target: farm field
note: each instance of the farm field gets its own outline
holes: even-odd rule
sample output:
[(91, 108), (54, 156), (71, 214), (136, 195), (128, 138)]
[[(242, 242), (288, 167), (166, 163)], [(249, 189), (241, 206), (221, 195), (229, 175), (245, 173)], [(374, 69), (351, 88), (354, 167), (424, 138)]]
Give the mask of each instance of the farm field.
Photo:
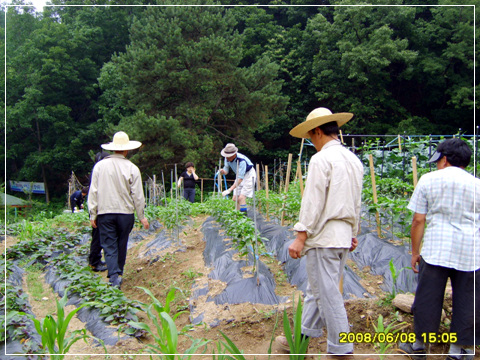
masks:
[[(67, 291), (69, 301), (65, 307), (65, 314), (78, 311), (69, 324), (67, 333), (79, 336), (94, 336), (104, 341), (105, 349), (91, 338), (75, 342), (65, 353), (74, 359), (107, 358), (118, 359), (144, 358), (150, 353), (155, 358), (189, 358), (180, 356), (156, 355), (161, 353), (196, 354), (194, 358), (219, 359), (225, 354), (237, 359), (244, 357), (251, 359), (285, 359), (290, 357), (272, 339), (295, 327), (294, 314), (306, 285), (306, 275), (301, 260), (293, 260), (286, 255), (286, 246), (295, 236), (290, 226), (296, 221), (301, 199), (301, 183), (298, 178), (290, 184), (288, 191), (270, 194), (264, 189), (257, 190), (255, 203), (249, 202), (248, 218), (235, 211), (233, 201), (212, 194), (202, 203), (191, 204), (183, 200), (163, 199), (160, 206), (150, 205), (145, 209), (152, 226), (147, 232), (136, 226), (130, 235), (127, 262), (121, 291), (110, 287), (105, 273), (94, 273), (87, 266), (91, 229), (86, 213), (65, 213), (50, 219), (35, 219), (8, 224), (2, 240), (7, 250), (2, 259), (2, 268), (6, 267), (7, 286), (2, 288), (5, 301), (0, 311), (7, 312), (6, 332), (7, 352), (39, 354), (41, 340), (30, 319), (42, 319), (59, 316), (56, 304)], [(351, 253), (344, 273), (343, 292), (357, 354), (364, 359), (408, 359), (398, 351), (393, 340), (408, 336), (413, 330), (413, 316), (391, 305), (395, 294), (415, 292), (416, 281), (409, 267), (409, 224), (412, 215), (405, 209), (414, 187), (401, 179), (405, 166), (386, 169), (383, 177), (376, 176), (376, 185), (372, 187), (369, 174), (365, 172), (362, 215), (362, 231), (357, 249)], [(311, 340), (308, 350), (309, 358), (316, 358), (326, 352), (326, 337)], [(448, 332), (451, 308), (451, 298), (447, 290), (441, 332)], [(444, 359), (448, 345), (437, 344), (430, 346), (431, 359)], [(390, 342), (366, 341), (366, 336), (375, 333), (390, 334)], [(398, 156), (400, 151), (377, 155), (372, 171), (381, 171), (379, 159)], [(154, 330), (160, 315), (166, 322), (161, 329), (168, 329), (167, 333)], [(373, 189), (378, 190), (377, 202), (372, 200)], [(412, 176), (408, 171), (402, 176), (407, 179)], [(422, 173), (429, 170), (421, 163)], [(368, 156), (362, 156), (366, 166)], [(20, 358), (6, 356), (1, 359)]]
[[(205, 265), (203, 254), (205, 249), (202, 228), (207, 216), (201, 215), (192, 218), (179, 234), (181, 248), (174, 245), (151, 256), (145, 256), (147, 245), (155, 236), (157, 232), (151, 232), (129, 249), (128, 258), (122, 291), (127, 299), (149, 303), (150, 297), (137, 287), (147, 287), (163, 305), (170, 288), (176, 288), (176, 295), (172, 305), (173, 313), (188, 309), (191, 302), (192, 286), (196, 283), (212, 283), (210, 292), (219, 293), (226, 286), (220, 282), (209, 280), (207, 276), (213, 270)], [(207, 353), (219, 352), (213, 345), (220, 341), (225, 341), (221, 335), (220, 331), (230, 338), (244, 354), (271, 354), (269, 358), (288, 358), (287, 354), (271, 342), (272, 336), (283, 334), (282, 317), (282, 310), (286, 308), (291, 319), (292, 296), (300, 294), (296, 287), (289, 284), (278, 261), (262, 256), (262, 261), (267, 264), (276, 281), (275, 294), (288, 299), (277, 305), (267, 305), (246, 303), (238, 304), (216, 305), (197, 299), (196, 309), (221, 320), (213, 327), (202, 324), (195, 326), (186, 332), (191, 338), (213, 340), (207, 347)], [(385, 324), (404, 322), (410, 324), (401, 331), (407, 332), (411, 331), (412, 317), (382, 301), (388, 294), (380, 288), (381, 276), (369, 274), (369, 269), (360, 269), (350, 260), (350, 265), (370, 292), (375, 292), (375, 298), (367, 299), (352, 299), (345, 301), (353, 333), (373, 332), (379, 315), (383, 316)], [(121, 335), (122, 339), (112, 346), (107, 346), (108, 354), (117, 354), (113, 358), (124, 359), (143, 352), (152, 339), (148, 337), (135, 338)], [(23, 284), (35, 317), (42, 318), (54, 311), (53, 300), (58, 295), (52, 292), (52, 288), (42, 280), (44, 296), (36, 299), (31, 295), (30, 286), (24, 278)], [(101, 347), (79, 341), (69, 350), (70, 354), (105, 354)], [(379, 358), (377, 354), (379, 349), (370, 344), (356, 344), (356, 353), (367, 354), (364, 358)], [(308, 354), (324, 354), (327, 348), (323, 338), (312, 340)], [(177, 328), (181, 329), (191, 324), (191, 318), (188, 311), (181, 314), (175, 321)], [(184, 336), (184, 341), (179, 341), (178, 352), (186, 351), (192, 342)], [(86, 325), (76, 318), (69, 330), (82, 329)], [(442, 345), (435, 345), (430, 351), (441, 354), (446, 351)], [(389, 351), (393, 355), (387, 355), (386, 359), (400, 356), (393, 346)], [(139, 321), (150, 322), (145, 313), (138, 313)], [(71, 359), (85, 359), (94, 357), (86, 355), (72, 355)], [(18, 241), (13, 237), (7, 237), (7, 247)], [(269, 355), (256, 355), (256, 359), (268, 359)], [(107, 281), (106, 274), (102, 272), (100, 281)], [(206, 355), (198, 358), (213, 358)], [(440, 355), (431, 359), (444, 358)], [(139, 232), (134, 230), (133, 235)]]

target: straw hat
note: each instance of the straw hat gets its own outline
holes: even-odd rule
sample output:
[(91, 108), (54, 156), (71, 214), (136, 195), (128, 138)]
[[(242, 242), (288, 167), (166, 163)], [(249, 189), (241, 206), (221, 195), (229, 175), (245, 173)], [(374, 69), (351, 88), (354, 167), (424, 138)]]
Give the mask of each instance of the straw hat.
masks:
[(353, 113), (337, 113), (333, 114), (329, 109), (322, 107), (315, 109), (309, 114), (304, 122), (296, 126), (289, 132), (292, 136), (300, 138), (310, 138), (309, 131), (319, 126), (329, 122), (336, 121), (339, 127), (340, 127), (349, 121), (353, 117)]
[(238, 152), (238, 148), (232, 143), (228, 143), (222, 151), (221, 150), (221, 155), (224, 157), (228, 158), (234, 155)]
[(130, 141), (128, 136), (125, 132), (121, 131), (116, 133), (115, 134), (112, 142), (106, 144), (102, 144), (101, 147), (106, 150), (113, 151), (118, 151), (131, 150), (139, 148), (142, 144), (141, 142), (137, 141)]

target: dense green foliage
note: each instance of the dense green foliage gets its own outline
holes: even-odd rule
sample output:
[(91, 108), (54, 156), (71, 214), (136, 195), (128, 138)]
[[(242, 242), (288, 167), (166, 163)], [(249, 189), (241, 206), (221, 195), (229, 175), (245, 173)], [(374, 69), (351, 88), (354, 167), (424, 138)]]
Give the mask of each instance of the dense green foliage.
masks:
[[(132, 158), (146, 176), (170, 171), (175, 165), (194, 160), (200, 177), (211, 178), (224, 144), (233, 142), (256, 162), (266, 164), (298, 151), (299, 140), (287, 135), (314, 107), (325, 106), (336, 112), (351, 111), (356, 119), (345, 125), (344, 134), (436, 134), (473, 133), (474, 100), (473, 96), (474, 46), (474, 9), (472, 5), (451, 6), (448, 0), (432, 1), (426, 6), (409, 6), (411, 1), (401, 0), (375, 1), (369, 6), (359, 6), (351, 0), (323, 1), (324, 6), (309, 6), (313, 1), (299, 0), (292, 6), (282, 6), (285, 1), (272, 1), (270, 6), (254, 7), (203, 6), (175, 7), (122, 6), (52, 7), (39, 14), (31, 7), (7, 7), (2, 32), (6, 32), (6, 98), (6, 142), (6, 180), (37, 181), (46, 183), (47, 199), (63, 196), (72, 170), (85, 185), (93, 164), (92, 155), (119, 130), (126, 130), (132, 138), (145, 144)], [(102, 0), (90, 2), (95, 5), (124, 5), (121, 0)], [(212, 2), (196, 0), (197, 5), (229, 5), (231, 1)], [(55, 5), (70, 5), (70, 0), (52, 0)], [(146, 4), (151, 2), (134, 1), (129, 4)]]

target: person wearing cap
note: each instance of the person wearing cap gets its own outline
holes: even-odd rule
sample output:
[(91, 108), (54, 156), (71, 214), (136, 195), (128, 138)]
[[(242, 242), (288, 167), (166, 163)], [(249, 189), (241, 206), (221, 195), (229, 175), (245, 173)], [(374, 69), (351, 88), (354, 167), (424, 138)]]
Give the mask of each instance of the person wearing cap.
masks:
[(480, 245), (478, 241), (480, 237), (480, 180), (464, 170), (470, 163), (472, 152), (467, 144), (459, 138), (447, 139), (439, 144), (436, 151), (428, 162), (436, 162), (437, 170), (421, 176), (407, 207), (414, 212), (411, 229), (412, 251), (411, 263), (413, 272), (418, 274), (418, 282), (413, 306), (415, 342), (399, 344), (399, 348), (407, 353), (410, 358), (417, 360), (426, 359), (426, 343), (439, 343), (437, 335), (441, 319), (445, 289), (449, 277), (451, 281), (453, 303), (450, 330), (445, 339), (450, 343), (448, 360), (473, 358), (473, 345), (480, 343), (480, 325), (478, 311), (476, 317), (474, 307), (479, 305), (480, 296), (474, 297), (475, 289), (480, 289)]
[(236, 179), (233, 185), (229, 188), (222, 192), (222, 196), (227, 196), (234, 190), (234, 195), (233, 200), (235, 200), (237, 204), (237, 210), (239, 210), (246, 215), (247, 213), (246, 197), (252, 198), (255, 190), (256, 176), (256, 172), (253, 164), (248, 157), (238, 152), (238, 148), (232, 143), (228, 143), (221, 152), (221, 154), (225, 159), (224, 167), (220, 170), (220, 174), (228, 174), (230, 168), (236, 175)]
[[(302, 315), (301, 333), (303, 338), (323, 336), (323, 327), (327, 328), (327, 351), (333, 359), (353, 358), (353, 343), (340, 343), (340, 334), (350, 332), (349, 325), (342, 294), (339, 287), (349, 250), (353, 251), (358, 243), (356, 237), (359, 231), (363, 175), (364, 169), (358, 157), (342, 145), (338, 138), (339, 128), (354, 116), (350, 113), (332, 113), (328, 108), (317, 108), (308, 115), (305, 121), (292, 129), (290, 135), (300, 138), (310, 138), (317, 152), (310, 160), (304, 194), (302, 199), (299, 220), (294, 226), (296, 238), (288, 247), (289, 254), (294, 260), (306, 255), (306, 267), (308, 282)], [(280, 336), (275, 339), (283, 349), (288, 350), (288, 343), (286, 337)]]
[(90, 192), (88, 199), (89, 214), (92, 227), (98, 228), (100, 235), (100, 240), (104, 253), (108, 271), (109, 282), (114, 286), (120, 288), (121, 286), (124, 267), (126, 261), (128, 237), (135, 221), (134, 212), (146, 230), (150, 226), (144, 214), (145, 201), (141, 176), (139, 168), (126, 158), (128, 151), (139, 148), (142, 142), (137, 141), (131, 141), (125, 132), (117, 132), (110, 143), (101, 145), (103, 149), (115, 152), (96, 164), (92, 172)]
[(185, 165), (185, 170), (180, 176), (178, 181), (177, 186), (180, 187), (183, 179), (184, 185), (184, 198), (194, 204), (195, 196), (195, 181), (199, 179), (195, 172), (194, 164), (191, 162), (187, 162)]

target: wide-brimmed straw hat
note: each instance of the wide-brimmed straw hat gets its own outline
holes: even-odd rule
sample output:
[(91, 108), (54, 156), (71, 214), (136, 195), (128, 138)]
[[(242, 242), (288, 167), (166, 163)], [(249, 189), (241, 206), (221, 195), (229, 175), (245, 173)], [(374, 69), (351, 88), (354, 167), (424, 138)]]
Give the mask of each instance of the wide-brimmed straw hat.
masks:
[(228, 143), (225, 147), (221, 152), (221, 154), (222, 156), (227, 158), (232, 156), (236, 154), (238, 152), (238, 148), (232, 143)]
[(329, 122), (336, 121), (339, 127), (340, 127), (349, 121), (353, 117), (353, 113), (337, 113), (333, 114), (329, 109), (322, 107), (315, 109), (309, 114), (304, 122), (296, 126), (289, 132), (292, 136), (300, 138), (310, 138), (309, 131), (321, 125), (325, 124)]
[(142, 144), (141, 142), (137, 141), (131, 141), (126, 133), (122, 131), (115, 133), (114, 137), (112, 142), (106, 144), (102, 144), (101, 147), (106, 150), (113, 151), (120, 151), (131, 150), (139, 148)]

